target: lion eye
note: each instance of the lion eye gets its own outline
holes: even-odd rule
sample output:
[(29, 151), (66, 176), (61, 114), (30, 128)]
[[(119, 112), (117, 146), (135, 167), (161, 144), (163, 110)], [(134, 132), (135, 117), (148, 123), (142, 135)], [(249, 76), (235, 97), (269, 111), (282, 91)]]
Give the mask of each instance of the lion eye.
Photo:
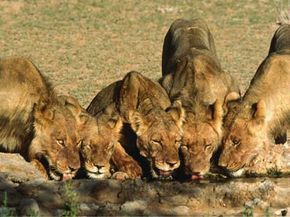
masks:
[(182, 142), (182, 140), (181, 139), (177, 139), (176, 141), (175, 139), (175, 144), (181, 144)]
[(57, 139), (57, 143), (62, 146), (65, 146), (65, 143), (63, 139)]
[(91, 145), (90, 144), (86, 144), (85, 147), (85, 148), (90, 150), (91, 149)]
[(179, 147), (183, 150), (188, 150), (188, 145), (182, 145)]
[(239, 139), (235, 138), (233, 138), (232, 141), (233, 146), (237, 147), (238, 146), (239, 146), (241, 141)]
[(81, 148), (83, 144), (83, 141), (81, 139), (77, 144), (77, 148)]
[(211, 148), (212, 144), (206, 144), (204, 147), (205, 150), (209, 150)]
[(140, 155), (144, 157), (147, 157), (148, 155), (147, 151), (145, 150), (140, 150)]
[(107, 148), (108, 151), (112, 151), (114, 147), (114, 143), (110, 143), (108, 147)]
[(160, 144), (162, 143), (158, 140), (152, 140), (152, 143), (160, 145), (158, 144)]

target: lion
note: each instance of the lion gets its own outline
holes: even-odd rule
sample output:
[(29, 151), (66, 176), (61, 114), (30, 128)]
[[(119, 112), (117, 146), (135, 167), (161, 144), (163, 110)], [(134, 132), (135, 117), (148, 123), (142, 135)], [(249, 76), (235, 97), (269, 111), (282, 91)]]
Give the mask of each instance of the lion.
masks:
[(230, 111), (225, 118), (225, 126), (227, 130), (225, 136), (219, 161), (219, 165), (227, 169), (232, 176), (242, 176), (246, 173), (245, 168), (252, 167), (257, 158), (261, 158), (261, 154), (265, 158), (270, 158), (269, 154), (262, 151), (270, 144), (285, 142), (287, 137), (285, 132), (289, 129), (290, 119), (290, 65), (290, 46), (289, 42), (290, 32), (290, 25), (283, 25), (277, 29), (272, 39), (269, 54), (264, 60), (258, 68), (255, 75), (251, 81), (250, 85), (240, 102), (235, 102), (228, 105)]
[[(89, 178), (98, 179), (103, 179), (112, 177), (111, 170), (111, 162), (112, 156), (115, 151), (119, 155), (123, 154), (118, 150), (120, 149), (118, 141), (121, 136), (120, 132), (122, 127), (122, 122), (120, 117), (114, 110), (113, 106), (108, 106), (103, 112), (93, 116), (86, 111), (79, 103), (75, 97), (69, 96), (61, 96), (63, 100), (64, 105), (72, 111), (77, 120), (78, 131), (82, 142), (80, 146), (80, 150), (82, 159), (82, 163), (86, 173)], [(131, 174), (127, 173), (128, 178), (135, 178), (135, 174)], [(127, 172), (122, 170), (120, 171)]]
[(262, 176), (279, 177), (290, 174), (290, 148), (287, 146), (271, 144), (272, 143), (265, 143), (263, 147), (259, 151), (259, 155), (256, 156), (250, 163), (246, 164), (240, 169), (236, 171), (233, 171), (227, 174), (232, 177), (258, 177)]
[(193, 179), (200, 179), (210, 171), (211, 162), (213, 154), (218, 150), (223, 134), (223, 117), (224, 113), (223, 106), (225, 102), (240, 98), (240, 91), (238, 86), (230, 74), (222, 70), (217, 55), (213, 37), (206, 23), (200, 19), (188, 20), (178, 19), (173, 22), (164, 39), (162, 58), (162, 77), (160, 82), (167, 92), (172, 102), (181, 101), (186, 113), (186, 119), (183, 128), (184, 133), (181, 151), (184, 163), (184, 172)]
[[(120, 142), (125, 149), (133, 150), (135, 145), (141, 158), (144, 158), (149, 164), (149, 176), (152, 178), (171, 178), (173, 172), (180, 166), (179, 152), (182, 136), (182, 126), (184, 118), (184, 112), (180, 103), (172, 105), (165, 91), (159, 84), (152, 81), (138, 72), (131, 71), (123, 79), (112, 84), (98, 93), (87, 109), (88, 112), (94, 115), (107, 106), (113, 103), (115, 106), (115, 110), (121, 117), (125, 127), (129, 125), (129, 129), (133, 131), (134, 135), (123, 129), (122, 138)], [(121, 166), (125, 165), (120, 157), (116, 163)], [(137, 140), (130, 138), (135, 135)], [(145, 174), (143, 170), (143, 176)]]
[(73, 178), (80, 167), (80, 160), (78, 148), (79, 138), (75, 125), (76, 121), (71, 112), (60, 103), (57, 96), (48, 82), (36, 67), (30, 60), (19, 57), (12, 57), (0, 60), (0, 143), (1, 151), (8, 152), (15, 152), (19, 153), (28, 161), (32, 161), (40, 168), (47, 172), (48, 177), (54, 180), (65, 180)]

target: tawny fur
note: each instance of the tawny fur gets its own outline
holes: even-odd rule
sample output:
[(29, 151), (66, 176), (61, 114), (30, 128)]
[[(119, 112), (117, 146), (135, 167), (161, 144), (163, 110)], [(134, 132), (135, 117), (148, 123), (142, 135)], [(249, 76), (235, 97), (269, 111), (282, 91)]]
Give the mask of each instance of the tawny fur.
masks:
[[(240, 103), (235, 103), (229, 106), (229, 112), (225, 120), (225, 125), (229, 132), (225, 135), (224, 146), (220, 161), (220, 165), (227, 167), (231, 171), (238, 169), (251, 163), (252, 159), (254, 159), (264, 147), (267, 144), (276, 142), (277, 143), (286, 142), (287, 139), (286, 132), (290, 124), (290, 42), (290, 25), (283, 25), (278, 28), (273, 37), (268, 55), (259, 67)], [(238, 144), (238, 147), (232, 149), (233, 143)], [(250, 154), (244, 154), (250, 152)]]
[(162, 85), (168, 93), (171, 101), (180, 100), (186, 112), (187, 117), (184, 126), (184, 143), (182, 147), (182, 152), (184, 156), (185, 168), (186, 172), (190, 174), (194, 174), (198, 173), (203, 174), (208, 172), (212, 155), (217, 149), (222, 137), (222, 121), (223, 111), (222, 107), (226, 96), (232, 92), (236, 92), (235, 96), (239, 96), (239, 89), (235, 81), (230, 74), (222, 70), (217, 56), (213, 37), (205, 21), (200, 19), (188, 20), (179, 19), (173, 22), (165, 37), (164, 41), (162, 59), (162, 77), (160, 81)]
[(90, 178), (97, 178), (95, 179), (104, 178), (109, 178), (111, 175), (110, 169), (111, 169), (110, 161), (112, 157), (113, 152), (118, 149), (119, 145), (118, 141), (121, 135), (120, 132), (122, 127), (122, 123), (121, 119), (117, 113), (115, 113), (112, 107), (108, 106), (101, 112), (94, 116), (88, 113), (79, 103), (76, 99), (70, 96), (62, 96), (63, 101), (64, 105), (72, 111), (77, 120), (77, 127), (79, 132), (80, 138), (82, 142), (80, 146), (80, 150), (82, 157), (82, 162), (83, 166), (87, 173)]
[(9, 58), (0, 60), (0, 146), (3, 151), (21, 153), (24, 158), (29, 161), (35, 160), (39, 160), (44, 157), (48, 164), (48, 172), (51, 178), (56, 179), (62, 179), (71, 178), (79, 167), (80, 163), (78, 152), (76, 145), (78, 138), (77, 132), (75, 126), (75, 120), (69, 111), (62, 106), (50, 85), (31, 61), (24, 58)]
[[(104, 89), (97, 95), (89, 106), (87, 110), (94, 115), (98, 113), (108, 105), (115, 104), (115, 111), (119, 113), (125, 125), (129, 124), (137, 136), (137, 146), (140, 154), (151, 161), (152, 165), (152, 170), (162, 171), (163, 169), (167, 173), (171, 172), (179, 166), (178, 148), (176, 143), (180, 142), (182, 131), (183, 111), (180, 105), (171, 105), (170, 101), (165, 91), (159, 84), (154, 82), (137, 72), (131, 72), (126, 75), (122, 81), (118, 81), (110, 85)], [(129, 146), (134, 146), (134, 144), (127, 144), (128, 141), (136, 143), (136, 141), (132, 141), (126, 133), (124, 133), (121, 143), (124, 147)]]

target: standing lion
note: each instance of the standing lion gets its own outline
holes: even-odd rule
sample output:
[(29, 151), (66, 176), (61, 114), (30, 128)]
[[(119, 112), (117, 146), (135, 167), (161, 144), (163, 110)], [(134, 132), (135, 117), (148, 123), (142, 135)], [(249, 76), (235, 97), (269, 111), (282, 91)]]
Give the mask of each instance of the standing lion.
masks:
[(185, 169), (185, 173), (195, 179), (201, 178), (209, 172), (211, 164), (210, 163), (213, 155), (217, 150), (221, 142), (223, 131), (222, 125), (223, 121), (223, 102), (240, 98), (239, 89), (234, 80), (229, 73), (224, 71), (221, 67), (217, 56), (213, 37), (205, 21), (201, 19), (187, 20), (177, 19), (171, 25), (164, 39), (162, 59), (162, 74), (161, 83), (167, 92), (172, 102), (181, 101), (186, 114), (186, 119), (183, 128), (184, 133), (181, 148)]
[(287, 131), (290, 127), (290, 24), (284, 24), (277, 29), (272, 39), (268, 55), (259, 66), (248, 88), (241, 101), (229, 104), (229, 111), (225, 119), (225, 126), (227, 130), (224, 136), (221, 155), (219, 161), (219, 165), (227, 169), (230, 175), (235, 176), (242, 176), (248, 173), (265, 174), (274, 169), (285, 173), (290, 171), (290, 153), (289, 149), (278, 147), (273, 143), (285, 143), (287, 140)]

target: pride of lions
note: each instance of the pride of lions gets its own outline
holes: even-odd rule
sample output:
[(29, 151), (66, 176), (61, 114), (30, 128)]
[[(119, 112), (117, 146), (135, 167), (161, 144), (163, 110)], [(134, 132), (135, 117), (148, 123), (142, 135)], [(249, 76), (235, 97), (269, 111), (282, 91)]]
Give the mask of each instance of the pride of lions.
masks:
[(201, 19), (188, 20), (178, 19), (173, 22), (164, 39), (162, 59), (162, 76), (158, 82), (153, 81), (138, 72), (133, 71), (126, 74), (124, 78), (111, 84), (99, 92), (86, 109), (82, 108), (76, 99), (70, 96), (57, 95), (51, 85), (31, 61), (24, 58), (12, 58), (0, 59), (0, 151), (20, 153), (26, 160), (31, 162), (51, 180), (68, 180), (85, 173), (87, 177), (98, 179), (102, 178), (131, 179), (142, 177), (157, 179), (201, 179), (215, 173), (233, 177), (252, 175), (268, 175), (274, 170), (287, 175), (290, 171), (290, 150), (287, 145), (287, 130), (290, 124), (290, 25), (282, 24), (273, 35), (268, 55), (258, 68), (245, 94), (241, 95), (237, 81), (220, 66), (213, 37), (206, 23)]

